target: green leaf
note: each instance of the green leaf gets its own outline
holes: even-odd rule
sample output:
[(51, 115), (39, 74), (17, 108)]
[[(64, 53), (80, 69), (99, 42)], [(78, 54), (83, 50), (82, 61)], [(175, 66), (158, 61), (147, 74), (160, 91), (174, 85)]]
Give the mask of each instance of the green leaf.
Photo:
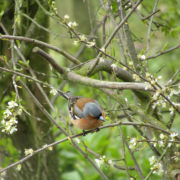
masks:
[(169, 42), (166, 42), (161, 50), (161, 51), (165, 51), (167, 49), (168, 43)]
[(16, 40), (16, 43), (19, 49), (20, 45), (21, 45), (19, 40)]
[(4, 14), (4, 10), (1, 10), (0, 13), (0, 20)]
[(26, 61), (28, 62), (25, 62), (21, 60), (17, 61), (22, 65), (28, 67), (29, 65), (29, 60)]

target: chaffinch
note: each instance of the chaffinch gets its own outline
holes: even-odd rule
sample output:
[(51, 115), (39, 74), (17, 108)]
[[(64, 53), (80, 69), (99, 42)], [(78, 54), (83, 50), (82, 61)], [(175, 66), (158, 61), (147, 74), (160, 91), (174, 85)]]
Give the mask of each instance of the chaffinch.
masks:
[(64, 94), (68, 97), (69, 105), (68, 105), (71, 116), (71, 120), (72, 124), (73, 124), (84, 131), (85, 130), (95, 129), (99, 127), (103, 122), (105, 119), (104, 111), (103, 110), (99, 103), (95, 100), (91, 98), (87, 98), (79, 96), (74, 96), (69, 92), (68, 92)]

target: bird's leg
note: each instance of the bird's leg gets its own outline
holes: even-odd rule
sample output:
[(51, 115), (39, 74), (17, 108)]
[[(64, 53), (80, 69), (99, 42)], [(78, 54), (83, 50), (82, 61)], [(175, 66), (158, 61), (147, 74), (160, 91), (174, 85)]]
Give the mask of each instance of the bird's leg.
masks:
[(95, 130), (96, 132), (100, 131), (99, 127), (98, 126)]
[(83, 131), (83, 135), (84, 137), (87, 133), (84, 129)]

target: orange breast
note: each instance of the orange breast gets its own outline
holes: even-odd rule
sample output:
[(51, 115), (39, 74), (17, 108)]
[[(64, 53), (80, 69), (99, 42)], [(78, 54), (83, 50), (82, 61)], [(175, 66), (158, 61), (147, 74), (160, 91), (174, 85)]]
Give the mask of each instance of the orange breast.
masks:
[(71, 121), (74, 125), (83, 130), (95, 129), (96, 128), (100, 126), (101, 124), (102, 126), (102, 121), (100, 120), (92, 119), (91, 117), (91, 120), (88, 120), (84, 118), (80, 118), (82, 119), (77, 119), (75, 120), (71, 119)]

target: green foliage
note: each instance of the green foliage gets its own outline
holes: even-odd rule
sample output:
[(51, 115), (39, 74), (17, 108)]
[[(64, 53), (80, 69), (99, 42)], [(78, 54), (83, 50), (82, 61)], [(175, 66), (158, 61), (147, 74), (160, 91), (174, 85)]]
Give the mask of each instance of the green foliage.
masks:
[(0, 147), (1, 151), (0, 151), (3, 156), (4, 154), (4, 158), (1, 160), (3, 160), (2, 163), (3, 161), (2, 167), (5, 167), (12, 163), (16, 162), (19, 158), (19, 154), (17, 150), (12, 143), (12, 140), (10, 138), (6, 137), (1, 137), (0, 143)]
[[(153, 104), (158, 99), (153, 99), (154, 95), (156, 91), (147, 92), (147, 97), (142, 92), (138, 91), (141, 96), (137, 96), (137, 91), (129, 90), (107, 89), (109, 93), (103, 91), (106, 89), (100, 89), (66, 80), (55, 70), (48, 71), (48, 64), (42, 64), (38, 56), (31, 56), (32, 45), (16, 39), (15, 43), (23, 52), (28, 60), (24, 62), (17, 52), (14, 53), (14, 61), (12, 61), (12, 50), (16, 51), (12, 42), (5, 39), (1, 42), (4, 49), (1, 57), (0, 66), (29, 75), (31, 76), (29, 68), (31, 67), (37, 79), (43, 79), (43, 81), (58, 89), (60, 87), (63, 92), (70, 91), (75, 95), (94, 98), (100, 103), (105, 111), (106, 117), (105, 125), (123, 122), (149, 123), (164, 130), (163, 132), (153, 128), (137, 126), (123, 126), (111, 127), (103, 129), (98, 132), (91, 133), (74, 140), (78, 145), (92, 160), (97, 165), (97, 159), (104, 161), (99, 168), (109, 179), (116, 180), (123, 180), (132, 177), (138, 179), (140, 178), (137, 170), (126, 170), (126, 167), (135, 167), (135, 163), (130, 152), (125, 144), (124, 137), (130, 147), (133, 137), (137, 141), (132, 149), (135, 158), (144, 176), (150, 172), (152, 167), (148, 159), (155, 154), (147, 142), (137, 142), (146, 140), (146, 135), (150, 141), (154, 139), (160, 141), (160, 133), (169, 132), (179, 132), (180, 127), (179, 120), (179, 114), (166, 102), (166, 107), (158, 106), (153, 109)], [(179, 71), (180, 63), (179, 59), (180, 55), (178, 49), (152, 59), (146, 60), (146, 58), (163, 52), (179, 44), (180, 24), (179, 18), (180, 12), (178, 7), (180, 2), (167, 0), (159, 2), (157, 9), (161, 10), (154, 15), (151, 30), (149, 37), (149, 44), (150, 48), (147, 51), (147, 34), (150, 21), (150, 17), (144, 20), (140, 19), (150, 15), (154, 6), (154, 1), (144, 1), (138, 9), (140, 16), (134, 12), (125, 25), (120, 30), (119, 36), (123, 36), (121, 43), (118, 36), (113, 39), (105, 52), (117, 60), (113, 60), (109, 57), (101, 54), (107, 61), (111, 60), (115, 67), (122, 68), (132, 76), (137, 75), (134, 68), (134, 61), (128, 48), (127, 32), (129, 27), (132, 40), (136, 48), (140, 71), (136, 72), (146, 79), (150, 78), (159, 91), (156, 81), (164, 88), (161, 93), (163, 93), (168, 97), (172, 90), (178, 91), (180, 76), (178, 72), (174, 78), (175, 73)], [(29, 3), (26, 1), (19, 5), (19, 10), (25, 9), (27, 14), (37, 22), (37, 25), (29, 20), (22, 18), (21, 14), (16, 14), (16, 20), (14, 28), (19, 29), (17, 35), (27, 36), (31, 38), (42, 39), (47, 36), (43, 34), (44, 30), (50, 33), (49, 43), (59, 48), (77, 58), (82, 64), (95, 58), (99, 52), (98, 48), (103, 47), (103, 37), (107, 41), (115, 28), (114, 24), (120, 22), (119, 13), (119, 3), (115, 0), (111, 1), (103, 1), (103, 5), (96, 1), (93, 2), (89, 1), (89, 12), (91, 8), (94, 13), (88, 12), (89, 18), (82, 14), (77, 20), (75, 15), (79, 9), (73, 9), (73, 5), (76, 1), (71, 2), (59, 1), (48, 1), (51, 12), (49, 15), (45, 7), (41, 7), (34, 1), (30, 3), (34, 8), (29, 8)], [(51, 88), (40, 84), (49, 101), (45, 101), (43, 96), (35, 83), (31, 80), (5, 72), (0, 78), (0, 121), (3, 121), (3, 114), (9, 101), (14, 100), (24, 106), (24, 114), (18, 117), (20, 121), (21, 134), (19, 139), (17, 138), (18, 134), (7, 137), (2, 133), (0, 141), (0, 152), (3, 157), (1, 166), (5, 167), (14, 162), (20, 160), (19, 146), (26, 144), (26, 146), (33, 146), (37, 149), (47, 143), (65, 138), (58, 128), (48, 121), (46, 117), (42, 112), (45, 110), (49, 113), (62, 128), (71, 135), (75, 133), (82, 133), (78, 128), (69, 126), (70, 122), (69, 112), (67, 106), (68, 102), (60, 96), (50, 94)], [(77, 180), (99, 180), (100, 176), (93, 166), (89, 163), (86, 157), (82, 156), (72, 144), (70, 140), (54, 146), (56, 154), (50, 160), (54, 162), (58, 161), (59, 178), (63, 180), (68, 180), (72, 179)], [(90, 67), (88, 66), (82, 66), (78, 68), (63, 55), (51, 50), (48, 53), (54, 58), (59, 65), (73, 72), (86, 77)], [(102, 72), (95, 73), (88, 78), (120, 83), (122, 79), (117, 77), (115, 69), (112, 73)], [(49, 29), (44, 29), (38, 26), (41, 22), (36, 19), (36, 15), (39, 11), (34, 13), (37, 7), (45, 14), (52, 18), (49, 24)], [(70, 4), (72, 6), (70, 18), (74, 20), (79, 24), (78, 31), (73, 27), (69, 27), (64, 18), (63, 10), (68, 14), (68, 9), (63, 8)], [(5, 18), (8, 12), (7, 10), (10, 5), (10, 1), (4, 1), (0, 0), (0, 19)], [(33, 94), (41, 104), (42, 108), (39, 108), (27, 91), (21, 85), (21, 80), (28, 86)], [(44, 155), (41, 162), (37, 160), (40, 170), (46, 168), (47, 171), (53, 169), (45, 164), (50, 159)], [(170, 160), (175, 156), (173, 152), (179, 152), (179, 145), (170, 147), (167, 156)], [(164, 151), (165, 147), (156, 143), (156, 148), (161, 155)], [(179, 95), (177, 92), (169, 100), (179, 103)], [(85, 26), (94, 33), (90, 35), (80, 31)], [(23, 137), (26, 132), (28, 136), (27, 142), (15, 142)], [(161, 175), (159, 176), (153, 173), (150, 178), (158, 180), (162, 179)], [(132, 6), (124, 6), (125, 1), (123, 1), (123, 6), (127, 15)], [(84, 42), (77, 37), (83, 34), (89, 39)], [(176, 113), (172, 127), (168, 129), (171, 118), (173, 118), (173, 113)], [(87, 47), (87, 43), (96, 41), (95, 46)], [(98, 27), (104, 23), (105, 32), (104, 37), (102, 33), (102, 26)], [(171, 86), (166, 86), (172, 77), (174, 77)], [(138, 80), (134, 78), (134, 81), (144, 83), (144, 79)], [(133, 72), (124, 67), (122, 63), (126, 64)], [(86, 19), (87, 24), (81, 24), (78, 22), (83, 22), (84, 18)], [(9, 19), (10, 29), (11, 31), (13, 23)], [(123, 167), (125, 170), (114, 167), (114, 165)], [(74, 40), (78, 40), (78, 45), (74, 45)], [(49, 107), (50, 102), (55, 109)], [(162, 76), (162, 79), (157, 80), (158, 76)], [(43, 15), (42, 22), (46, 21)], [(125, 59), (123, 59), (122, 52), (124, 53)], [(15, 88), (18, 88), (18, 96)], [(48, 124), (44, 131), (43, 127)], [(115, 18), (113, 23), (111, 17)], [(95, 26), (96, 31), (92, 31)], [(61, 5), (65, 2), (65, 6)], [(17, 82), (17, 86), (13, 85)], [(22, 174), (26, 171), (22, 170)], [(140, 59), (144, 56), (145, 59)]]

